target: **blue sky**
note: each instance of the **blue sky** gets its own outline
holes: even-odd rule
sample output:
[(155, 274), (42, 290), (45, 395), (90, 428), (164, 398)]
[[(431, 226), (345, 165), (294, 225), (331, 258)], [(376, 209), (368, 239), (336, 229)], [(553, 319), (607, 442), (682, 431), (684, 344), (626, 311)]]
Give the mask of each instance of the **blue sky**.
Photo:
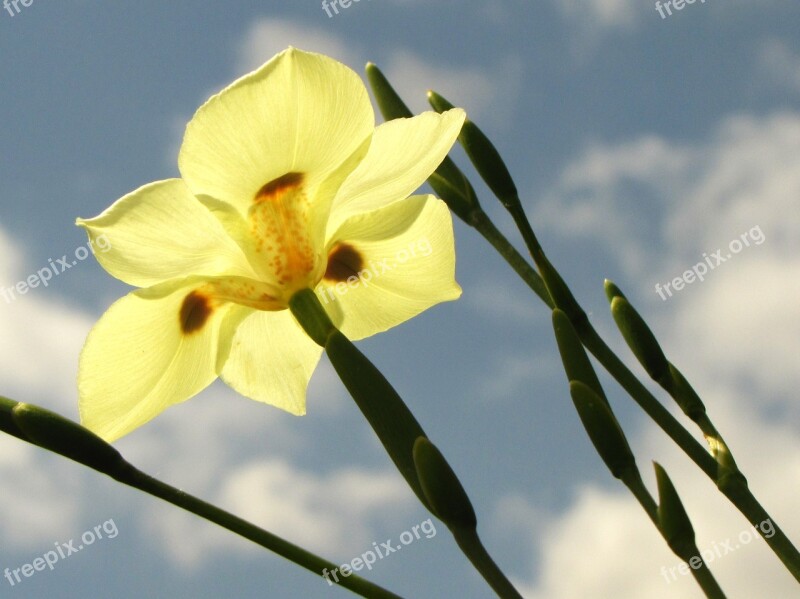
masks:
[[(74, 218), (95, 216), (123, 194), (153, 180), (177, 176), (177, 153), (187, 119), (208, 96), (289, 45), (330, 54), (361, 73), (367, 60), (379, 64), (416, 111), (425, 110), (424, 92), (433, 87), (466, 110), (494, 140), (511, 168), (538, 236), (607, 341), (638, 372), (610, 319), (602, 288), (603, 277), (615, 280), (643, 313), (673, 360), (698, 389), (762, 502), (790, 537), (800, 542), (800, 518), (792, 492), (800, 482), (800, 412), (797, 408), (800, 256), (800, 8), (791, 0), (696, 2), (662, 19), (653, 2), (626, 0), (523, 1), (361, 0), (329, 18), (318, 2), (188, 2), (102, 3), (96, 0), (34, 1), (14, 16), (0, 11), (0, 292), (87, 243)], [(476, 233), (456, 221), (457, 274), (464, 296), (359, 345), (400, 391), (432, 439), (442, 448), (474, 500), (485, 544), (526, 597), (700, 597), (691, 576), (666, 580), (659, 569), (678, 564), (632, 498), (611, 478), (589, 444), (569, 399), (545, 308)], [(134, 465), (342, 564), (429, 518), (394, 469), (324, 358), (310, 385), (307, 416), (297, 418), (238, 396), (217, 384), (115, 444)], [(347, 592), (198, 519), (86, 469), (5, 436), (0, 438), (0, 570), (20, 566), (112, 519), (118, 532), (13, 586), (0, 577), (1, 597), (343, 597)], [(106, 274), (91, 257), (11, 302), (0, 296), (0, 393), (77, 418), (76, 360), (88, 330), (108, 306), (129, 289)], [(792, 596), (798, 588), (760, 539), (745, 543), (747, 522), (606, 376), (605, 387), (652, 489), (651, 459), (666, 465), (687, 505), (702, 550), (736, 538), (737, 549), (710, 564), (729, 597)], [(377, 563), (368, 577), (404, 596), (482, 598), (492, 594), (457, 549), (445, 526), (435, 521), (437, 535), (419, 539)], [(750, 231), (754, 242), (665, 301), (654, 290)], [(484, 187), (477, 186), (487, 211), (516, 244), (515, 230)]]

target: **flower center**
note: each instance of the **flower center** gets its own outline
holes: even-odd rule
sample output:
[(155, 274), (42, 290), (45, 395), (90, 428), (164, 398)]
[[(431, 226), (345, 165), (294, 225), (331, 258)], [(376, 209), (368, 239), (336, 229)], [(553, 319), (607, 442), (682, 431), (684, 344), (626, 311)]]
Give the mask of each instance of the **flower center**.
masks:
[(303, 187), (304, 175), (298, 172), (289, 172), (265, 184), (256, 194), (248, 213), (251, 234), (254, 241), (253, 248), (260, 259), (259, 263), (279, 286), (285, 290), (284, 297), (287, 301), (295, 291), (314, 285), (312, 279), (316, 263), (316, 257), (310, 237), (311, 204)]

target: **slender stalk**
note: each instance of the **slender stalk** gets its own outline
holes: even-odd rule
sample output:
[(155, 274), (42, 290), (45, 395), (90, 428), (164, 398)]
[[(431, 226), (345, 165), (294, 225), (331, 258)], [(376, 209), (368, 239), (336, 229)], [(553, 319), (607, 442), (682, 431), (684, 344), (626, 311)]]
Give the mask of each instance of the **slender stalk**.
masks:
[[(332, 323), (315, 293), (309, 289), (297, 291), (289, 303), (292, 313), (309, 337), (324, 348), (336, 372), (400, 473), (423, 504), (429, 511), (447, 524), (460, 548), (493, 588), (501, 597), (522, 598), (482, 546), (475, 530), (477, 522), (470, 502), (462, 486), (442, 455), (429, 441), (421, 426), (400, 396), (374, 364)], [(424, 486), (420, 477), (426, 481)]]
[[(673, 549), (679, 558), (687, 562), (696, 558), (700, 565), (696, 568), (690, 565), (690, 569), (693, 576), (708, 599), (726, 599), (726, 596), (700, 554), (699, 550), (695, 545), (687, 555), (682, 555)], [(637, 469), (629, 472), (622, 478), (623, 482), (634, 495), (669, 545), (669, 541), (662, 528), (658, 515), (658, 507), (655, 501), (645, 486)]]
[(482, 210), (473, 210), (469, 224), (475, 228), (498, 252), (539, 298), (552, 310), (555, 306), (540, 275), (534, 270), (528, 262), (505, 237)]
[(460, 528), (453, 527), (451, 530), (458, 545), (476, 569), (501, 599), (522, 599), (522, 597), (495, 563), (483, 545), (475, 529), (470, 527)]
[(694, 557), (700, 557), (700, 565), (697, 569), (690, 567), (693, 577), (709, 599), (726, 599), (726, 596), (713, 575), (705, 561), (698, 555)]
[[(302, 548), (213, 505), (169, 485), (142, 472), (129, 465), (113, 477), (118, 481), (161, 499), (222, 527), (259, 545), (274, 552), (319, 576), (337, 569), (338, 565), (321, 558)], [(399, 599), (400, 596), (352, 573), (349, 577), (340, 576), (338, 584), (363, 597), (379, 599)]]
[[(632, 398), (714, 483), (719, 483), (719, 465), (709, 453), (649, 391), (605, 343), (586, 317), (572, 323), (585, 346)], [(733, 485), (718, 485), (723, 494), (733, 503), (755, 528), (793, 576), (800, 583), (800, 553), (751, 492), (745, 483)], [(551, 309), (552, 301), (548, 302), (538, 290), (538, 284), (545, 286), (537, 273), (535, 279), (525, 268), (518, 264), (515, 253), (508, 250), (511, 245), (493, 225), (489, 227), (479, 218), (480, 225), (473, 225), (506, 260), (509, 264)], [(543, 251), (521, 207), (506, 205), (521, 233), (528, 249), (534, 259)], [(771, 522), (776, 532), (768, 538), (758, 525), (767, 520)]]
[[(118, 451), (107, 442), (79, 424), (56, 413), (32, 404), (19, 402), (0, 396), (0, 431), (49, 451), (63, 456), (108, 476), (117, 481), (161, 499), (231, 531), (327, 579), (326, 570), (333, 571), (339, 567), (311, 553), (230, 513), (145, 474), (126, 461)], [(399, 596), (357, 576), (341, 578), (340, 585), (364, 597), (380, 599), (395, 599)]]

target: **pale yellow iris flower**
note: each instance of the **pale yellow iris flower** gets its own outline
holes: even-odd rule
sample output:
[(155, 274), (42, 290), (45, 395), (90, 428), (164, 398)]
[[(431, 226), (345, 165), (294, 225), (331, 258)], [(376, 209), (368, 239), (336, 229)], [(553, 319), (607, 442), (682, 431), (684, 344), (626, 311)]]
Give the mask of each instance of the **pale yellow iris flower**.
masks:
[(461, 291), (455, 280), (455, 258), (451, 216), (445, 204), (431, 195), (410, 196), (441, 162), (454, 143), (466, 115), (459, 109), (393, 121), (377, 126), (365, 86), (355, 72), (330, 58), (289, 48), (208, 100), (188, 123), (178, 161), (181, 178), (154, 182), (123, 197), (96, 218), (76, 221), (93, 240), (105, 234), (111, 249), (95, 256), (111, 275), (139, 289), (114, 303), (91, 330), (81, 355), (78, 378), (82, 424), (109, 441), (123, 436), (171, 406), (195, 395), (219, 377), (241, 395), (304, 415), (307, 384), (322, 352), (308, 337), (287, 308), (289, 299), (300, 289), (313, 288), (333, 320), (349, 338), (360, 339), (391, 328), (438, 303), (458, 298)]

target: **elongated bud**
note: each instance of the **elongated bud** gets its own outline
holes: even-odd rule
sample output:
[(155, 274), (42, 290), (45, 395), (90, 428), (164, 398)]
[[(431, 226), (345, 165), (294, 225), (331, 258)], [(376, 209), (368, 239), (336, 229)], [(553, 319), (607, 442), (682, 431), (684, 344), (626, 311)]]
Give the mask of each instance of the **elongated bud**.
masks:
[[(471, 213), (480, 208), (476, 193), (466, 177), (449, 157), (445, 157), (434, 173), (439, 177), (430, 176), (428, 182), (440, 198), (447, 203), (453, 212), (468, 224), (472, 224)], [(377, 66), (369, 61), (366, 66), (366, 74), (379, 108), (385, 120), (411, 117), (412, 113)]]
[(337, 331), (329, 337), (325, 349), (335, 370), (378, 437), (397, 468), (425, 506), (431, 508), (420, 485), (413, 458), (413, 446), (417, 438), (426, 435), (421, 427), (402, 399), (382, 374), (344, 335)]
[(552, 315), (552, 322), (558, 347), (568, 380), (582, 382), (592, 389), (601, 399), (608, 403), (598, 378), (579, 338), (572, 325), (564, 312), (556, 307)]
[(674, 486), (663, 467), (655, 461), (654, 466), (657, 482), (659, 497), (659, 503), (657, 511), (660, 528), (670, 548), (680, 557), (686, 560), (697, 554), (697, 550), (693, 527)]
[(6, 433), (26, 441), (28, 441), (24, 435), (13, 420), (13, 408), (17, 406), (18, 402), (0, 396), (0, 430)]
[(587, 385), (578, 381), (571, 381), (570, 386), (570, 392), (572, 399), (583, 425), (596, 449), (614, 477), (622, 479), (631, 471), (636, 469), (634, 456), (619, 424), (607, 403), (602, 399)]
[[(467, 155), (481, 177), (496, 196), (508, 208), (515, 207), (520, 205), (517, 188), (507, 167), (496, 148), (484, 133), (474, 122), (467, 118), (459, 136), (459, 140)], [(433, 91), (428, 91), (428, 100), (432, 107), (440, 113), (453, 108), (452, 104), (439, 94)]]
[(18, 403), (12, 410), (12, 418), (22, 435), (23, 439), (104, 473), (114, 476), (126, 463), (118, 451), (105, 441), (84, 427), (51, 411), (25, 403)]
[(470, 500), (461, 483), (447, 461), (435, 445), (425, 437), (418, 437), (414, 443), (413, 452), (413, 457), (422, 489), (434, 514), (451, 528), (475, 528), (477, 524), (477, 518)]
[(611, 280), (605, 279), (604, 282), (604, 290), (606, 294), (609, 304), (610, 304), (615, 297), (621, 297), (627, 299), (627, 298), (622, 292)]
[[(481, 210), (476, 194), (471, 184), (447, 156), (438, 169), (430, 175), (427, 181), (438, 197), (442, 199), (455, 214), (470, 226), (474, 226), (473, 217), (474, 212)], [(457, 173), (452, 180), (440, 175), (442, 167), (447, 163), (451, 163)]]
[(385, 120), (392, 120), (398, 118), (404, 118), (411, 117), (412, 113), (377, 66), (373, 62), (368, 62), (365, 68), (366, 75), (379, 108)]
[(425, 434), (418, 422), (394, 389), (378, 369), (333, 325), (316, 295), (309, 288), (295, 294), (289, 302), (292, 313), (309, 336), (317, 343), (324, 347), (335, 370), (383, 445), (395, 465), (423, 504), (430, 509), (419, 482), (413, 456), (414, 441)]
[(629, 347), (645, 370), (652, 379), (662, 385), (668, 385), (671, 379), (668, 362), (659, 344), (651, 330), (626, 298), (617, 296), (611, 300), (611, 313), (622, 335)]
[(671, 381), (669, 386), (665, 387), (684, 413), (691, 419), (696, 422), (702, 418), (706, 413), (706, 409), (701, 399), (693, 388), (678, 369), (670, 363), (669, 368), (670, 377)]

